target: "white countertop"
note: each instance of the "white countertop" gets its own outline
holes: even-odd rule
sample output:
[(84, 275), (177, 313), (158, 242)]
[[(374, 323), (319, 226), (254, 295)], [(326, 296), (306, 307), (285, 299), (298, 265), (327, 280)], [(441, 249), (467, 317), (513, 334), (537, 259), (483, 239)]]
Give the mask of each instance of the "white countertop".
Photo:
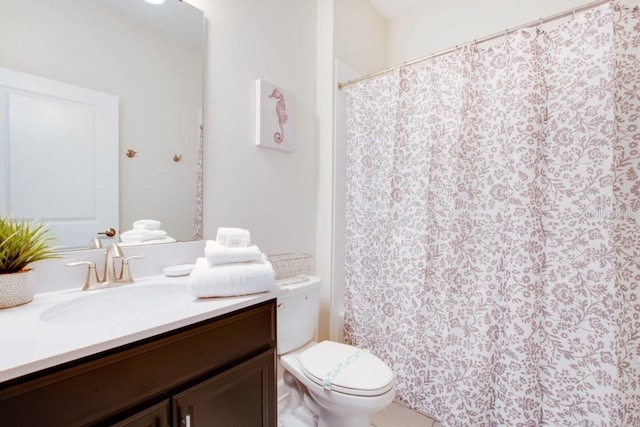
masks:
[[(136, 341), (238, 310), (262, 302), (275, 298), (289, 290), (285, 287), (278, 287), (277, 291), (236, 297), (198, 299), (188, 296), (187, 277), (170, 278), (160, 275), (137, 280), (135, 284), (125, 285), (118, 288), (82, 292), (80, 288), (36, 294), (32, 302), (22, 306), (0, 310), (0, 382), (4, 381)], [(154, 310), (146, 309), (136, 313), (107, 321), (100, 321), (100, 313), (95, 313), (96, 321), (73, 323), (57, 323), (41, 320), (42, 313), (56, 304), (80, 298), (91, 297), (97, 293), (116, 291), (125, 287), (156, 286), (163, 284), (184, 285), (185, 296), (179, 304), (161, 304)]]

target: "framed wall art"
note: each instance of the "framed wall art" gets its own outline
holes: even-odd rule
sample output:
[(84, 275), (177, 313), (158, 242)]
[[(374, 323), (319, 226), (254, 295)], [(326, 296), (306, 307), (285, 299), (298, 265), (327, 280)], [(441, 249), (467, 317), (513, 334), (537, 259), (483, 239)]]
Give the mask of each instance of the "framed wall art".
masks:
[(256, 80), (256, 145), (262, 147), (270, 148), (285, 151), (294, 151), (295, 145), (296, 95), (290, 91), (261, 79)]

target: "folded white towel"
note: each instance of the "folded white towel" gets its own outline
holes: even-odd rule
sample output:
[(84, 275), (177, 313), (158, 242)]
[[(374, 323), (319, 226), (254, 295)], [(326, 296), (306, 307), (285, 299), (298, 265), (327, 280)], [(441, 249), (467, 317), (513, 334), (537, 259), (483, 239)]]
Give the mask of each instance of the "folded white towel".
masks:
[(163, 230), (130, 230), (121, 233), (120, 236), (121, 241), (126, 242), (144, 242), (149, 240), (153, 240), (162, 239), (167, 237), (167, 232)]
[(237, 228), (232, 228), (220, 227), (217, 231), (216, 241), (220, 244), (225, 247), (248, 247), (250, 244), (250, 233), (248, 230)]
[(210, 266), (206, 258), (198, 258), (194, 268), (189, 277), (189, 288), (191, 295), (199, 298), (235, 296), (264, 292), (272, 290), (276, 287), (275, 280), (275, 273), (266, 256), (262, 255), (261, 260), (251, 263)]
[(142, 219), (144, 220), (139, 220), (134, 222), (133, 225), (133, 229), (136, 230), (156, 230), (160, 229), (161, 223), (161, 222), (156, 220), (150, 219)]
[(206, 242), (205, 251), (205, 257), (210, 265), (216, 265), (232, 263), (241, 263), (261, 260), (262, 254), (258, 247), (254, 245), (247, 247), (234, 247), (228, 248), (218, 243), (217, 241), (210, 240)]

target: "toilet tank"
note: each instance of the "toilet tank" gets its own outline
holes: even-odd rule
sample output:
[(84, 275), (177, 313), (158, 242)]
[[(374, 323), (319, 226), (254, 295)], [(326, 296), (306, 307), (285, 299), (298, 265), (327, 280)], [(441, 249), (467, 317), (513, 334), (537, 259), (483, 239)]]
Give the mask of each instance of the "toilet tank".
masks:
[(289, 285), (282, 285), (288, 291), (278, 298), (277, 321), (277, 350), (278, 354), (284, 354), (301, 347), (306, 344), (314, 340), (319, 312), (319, 298), (321, 282), (319, 278), (312, 278), (306, 282)]

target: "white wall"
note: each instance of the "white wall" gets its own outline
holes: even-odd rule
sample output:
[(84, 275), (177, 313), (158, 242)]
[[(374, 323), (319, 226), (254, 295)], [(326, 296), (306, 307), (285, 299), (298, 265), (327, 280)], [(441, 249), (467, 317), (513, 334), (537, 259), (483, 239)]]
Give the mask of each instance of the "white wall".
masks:
[(446, 49), (511, 28), (588, 3), (588, 0), (547, 0), (525, 1), (503, 0), (431, 0), (428, 5), (414, 12), (389, 21), (388, 26), (388, 65), (392, 66), (410, 60)]
[[(192, 238), (196, 177), (199, 109), (201, 105), (201, 49), (173, 39), (163, 32), (141, 25), (94, 1), (60, 0), (0, 0), (0, 66), (119, 96), (120, 102), (120, 229), (126, 231), (134, 220), (151, 217), (161, 220), (164, 228), (175, 238), (188, 240)], [(139, 152), (138, 157), (130, 159), (123, 154), (129, 147)], [(179, 164), (172, 161), (174, 153), (183, 154), (183, 159)]]
[[(386, 23), (365, 0), (233, 0), (188, 0), (203, 11), (207, 19), (207, 59), (205, 79), (205, 165), (205, 237), (213, 237), (218, 226), (237, 226), (251, 229), (253, 240), (267, 253), (291, 251), (308, 252), (315, 255), (316, 272), (323, 280), (319, 339), (328, 338), (332, 293), (333, 233), (334, 94), (336, 81), (333, 73), (338, 49), (343, 61), (364, 72), (376, 71), (385, 64)], [(297, 127), (298, 145), (293, 153), (283, 153), (254, 147), (254, 82), (259, 77), (296, 92), (299, 110)], [(343, 288), (341, 284), (337, 292), (341, 295)]]
[[(235, 226), (250, 229), (253, 241), (266, 253), (292, 252), (315, 253), (316, 136), (316, 2), (311, 0), (189, 0), (190, 3), (204, 11), (207, 21), (204, 126), (204, 238), (214, 238), (218, 226)], [(259, 77), (294, 92), (297, 100), (296, 149), (291, 154), (254, 146), (255, 101), (254, 83)]]
[(333, 17), (334, 21), (334, 43), (335, 57), (355, 71), (362, 75), (378, 71), (386, 67), (387, 59), (387, 22), (367, 0), (335, 0)]

